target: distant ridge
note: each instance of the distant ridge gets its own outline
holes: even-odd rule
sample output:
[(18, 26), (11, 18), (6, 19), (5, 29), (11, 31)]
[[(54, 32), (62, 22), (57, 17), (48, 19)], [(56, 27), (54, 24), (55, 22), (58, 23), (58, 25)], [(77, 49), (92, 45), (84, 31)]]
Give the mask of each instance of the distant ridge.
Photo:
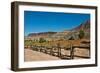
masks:
[[(73, 28), (70, 30), (66, 30), (59, 32), (54, 32), (52, 31), (46, 32), (32, 33), (28, 34), (27, 38), (28, 37), (35, 38), (49, 38), (47, 37), (51, 38), (55, 38), (53, 37), (57, 38), (66, 37), (66, 38), (72, 36), (72, 35), (76, 37), (77, 36), (78, 36), (78, 34), (80, 30), (84, 30), (84, 31), (86, 38), (89, 38), (90, 36), (90, 20), (88, 20), (82, 23), (78, 26), (77, 27)], [(78, 38), (78, 37), (77, 37), (77, 38)]]
[(30, 35), (30, 37), (35, 36), (46, 35), (52, 35), (58, 33), (56, 32), (41, 32), (39, 33), (31, 33), (27, 36), (29, 37)]

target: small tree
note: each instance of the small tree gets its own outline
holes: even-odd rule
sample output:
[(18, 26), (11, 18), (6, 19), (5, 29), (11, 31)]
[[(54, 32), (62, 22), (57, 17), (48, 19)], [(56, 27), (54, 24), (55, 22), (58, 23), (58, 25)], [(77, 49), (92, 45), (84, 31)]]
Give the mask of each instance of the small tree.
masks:
[(85, 34), (83, 30), (80, 30), (79, 33), (79, 38), (82, 39), (83, 38)]
[(39, 43), (42, 43), (47, 41), (43, 38), (40, 38), (39, 41)]

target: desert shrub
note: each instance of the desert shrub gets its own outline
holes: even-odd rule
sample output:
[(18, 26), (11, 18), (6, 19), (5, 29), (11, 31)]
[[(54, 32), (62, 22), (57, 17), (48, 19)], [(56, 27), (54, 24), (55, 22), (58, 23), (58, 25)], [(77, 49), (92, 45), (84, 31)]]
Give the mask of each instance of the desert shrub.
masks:
[(82, 39), (83, 38), (85, 34), (83, 30), (80, 30), (79, 33), (79, 38)]
[(42, 43), (47, 41), (43, 38), (40, 38), (39, 41), (39, 43)]
[(31, 46), (33, 44), (32, 40), (25, 40), (24, 43), (25, 46)]

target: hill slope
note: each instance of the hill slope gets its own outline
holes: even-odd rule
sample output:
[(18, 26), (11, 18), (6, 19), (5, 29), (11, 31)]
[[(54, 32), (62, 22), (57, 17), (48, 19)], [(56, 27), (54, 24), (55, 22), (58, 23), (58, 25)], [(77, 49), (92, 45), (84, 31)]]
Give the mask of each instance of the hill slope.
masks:
[(65, 30), (60, 32), (47, 32), (35, 33), (31, 33), (26, 37), (37, 38), (59, 38), (70, 39), (72, 37), (75, 39), (79, 39), (79, 36), (78, 38), (80, 30), (83, 30), (85, 35), (84, 38), (85, 38), (89, 39), (90, 37), (90, 20), (86, 20), (88, 21), (82, 23), (78, 26), (74, 28), (69, 30)]

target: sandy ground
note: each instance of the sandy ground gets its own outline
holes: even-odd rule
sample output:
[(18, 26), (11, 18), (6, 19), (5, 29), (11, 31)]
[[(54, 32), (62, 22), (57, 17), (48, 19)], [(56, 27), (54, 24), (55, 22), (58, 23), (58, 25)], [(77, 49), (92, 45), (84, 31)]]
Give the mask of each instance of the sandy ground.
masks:
[(25, 51), (25, 55), (24, 60), (27, 61), (41, 61), (54, 60), (60, 60), (60, 58), (53, 56), (51, 56), (47, 54), (42, 53), (28, 49), (25, 49), (24, 53)]

